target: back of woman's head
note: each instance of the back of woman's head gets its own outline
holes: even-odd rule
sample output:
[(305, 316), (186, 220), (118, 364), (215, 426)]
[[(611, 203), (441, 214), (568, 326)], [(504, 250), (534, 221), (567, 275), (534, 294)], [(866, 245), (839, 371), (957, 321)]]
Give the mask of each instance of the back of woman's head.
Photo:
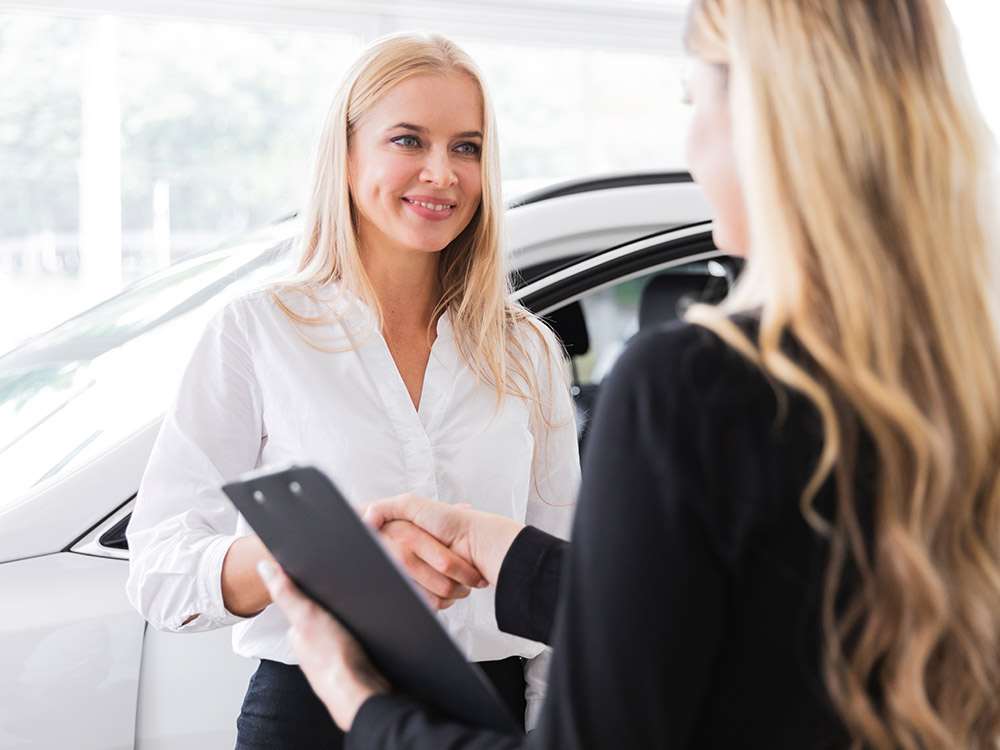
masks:
[[(997, 237), (994, 227), (993, 144), (972, 97), (952, 21), (942, 0), (695, 0), (689, 25), (688, 45), (697, 58), (729, 67), (730, 104), (751, 240), (745, 277), (721, 311), (697, 310), (692, 317), (719, 331), (787, 385), (811, 398), (822, 418), (826, 444), (816, 473), (803, 495), (804, 508), (816, 526), (830, 531), (831, 555), (825, 591), (826, 681), (832, 700), (860, 746), (878, 748), (991, 747), (1000, 732), (1000, 494), (996, 479), (1000, 441), (1000, 351), (997, 321)], [(873, 444), (877, 466), (871, 535), (862, 530), (853, 479), (861, 431)], [(749, 343), (718, 315), (740, 309), (760, 309), (759, 341)], [(837, 481), (837, 511), (828, 528), (808, 503), (831, 473)], [(850, 567), (861, 581), (847, 603), (835, 604), (835, 593)], [(805, 350), (809, 364), (786, 357), (780, 342), (789, 332)]]

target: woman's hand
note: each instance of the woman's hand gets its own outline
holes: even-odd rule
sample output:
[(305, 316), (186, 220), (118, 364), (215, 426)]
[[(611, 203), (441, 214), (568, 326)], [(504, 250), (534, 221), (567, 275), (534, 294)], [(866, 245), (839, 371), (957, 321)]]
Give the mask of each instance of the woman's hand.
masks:
[(269, 560), (263, 560), (256, 568), (273, 602), (283, 610), (291, 625), (287, 637), (312, 688), (327, 708), (335, 722), (344, 732), (349, 731), (359, 708), (372, 695), (390, 692), (391, 686), (374, 668), (358, 642), (344, 627), (323, 608), (301, 593), (279, 566)]
[(457, 600), (468, 596), (472, 587), (485, 587), (487, 583), (472, 565), (425, 530), (405, 520), (394, 520), (383, 523), (378, 529), (385, 545), (421, 590), (425, 598), (434, 609), (441, 610), (451, 606)]
[(430, 500), (411, 494), (404, 494), (369, 502), (358, 509), (366, 523), (379, 530), (400, 520), (406, 520), (419, 527), (475, 567), (487, 582), (495, 585), (502, 562), (512, 542), (524, 527), (516, 521), (499, 515), (465, 509)]

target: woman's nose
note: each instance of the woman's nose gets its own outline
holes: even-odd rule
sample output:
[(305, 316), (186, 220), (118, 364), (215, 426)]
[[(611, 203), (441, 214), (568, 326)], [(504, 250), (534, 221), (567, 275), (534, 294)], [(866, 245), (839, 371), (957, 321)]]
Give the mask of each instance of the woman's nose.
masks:
[(450, 154), (433, 149), (429, 153), (421, 173), (421, 180), (442, 187), (447, 187), (457, 182), (457, 176), (451, 164)]

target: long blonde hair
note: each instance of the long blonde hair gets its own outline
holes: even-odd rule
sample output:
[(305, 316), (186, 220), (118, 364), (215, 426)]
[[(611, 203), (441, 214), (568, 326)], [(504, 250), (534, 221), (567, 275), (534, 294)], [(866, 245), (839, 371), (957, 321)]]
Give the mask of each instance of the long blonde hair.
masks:
[[(382, 310), (361, 258), (349, 184), (349, 156), (352, 134), (369, 111), (391, 88), (414, 76), (457, 72), (468, 76), (478, 89), (483, 109), (483, 145), (481, 153), (482, 196), (480, 204), (468, 226), (441, 252), (439, 262), (439, 279), (442, 292), (432, 319), (449, 309), (458, 349), (478, 378), (496, 388), (498, 410), (508, 393), (530, 400), (535, 418), (548, 422), (538, 380), (541, 374), (534, 371), (528, 349), (539, 346), (547, 366), (559, 369), (553, 358), (557, 349), (551, 331), (512, 300), (504, 239), (498, 140), (492, 103), (482, 75), (473, 60), (456, 44), (436, 34), (409, 32), (382, 37), (369, 45), (347, 71), (327, 113), (316, 152), (311, 188), (304, 214), (302, 251), (296, 275), (275, 289), (274, 300), (301, 327), (323, 327), (346, 308), (340, 303), (350, 295), (359, 298), (373, 313), (369, 321), (373, 329), (381, 324)], [(327, 313), (315, 317), (303, 316), (286, 303), (281, 292), (290, 289), (313, 297), (324, 292), (332, 282), (337, 284), (337, 295), (323, 299)], [(531, 330), (534, 341), (516, 333)]]
[[(688, 28), (688, 46), (699, 59), (727, 66), (736, 145), (749, 222), (750, 248), (744, 276), (724, 306), (692, 309), (688, 319), (711, 328), (784, 385), (807, 396), (821, 417), (825, 437), (817, 468), (802, 497), (803, 511), (818, 530), (829, 535), (830, 555), (823, 592), (824, 679), (832, 702), (859, 749), (995, 748), (1000, 732), (1000, 346), (998, 323), (993, 143), (974, 102), (951, 20), (943, 0), (695, 0)], [(855, 493), (855, 473), (862, 434), (871, 442), (876, 466), (869, 532)], [(833, 479), (837, 506), (833, 520), (823, 519), (811, 506), (820, 485)], [(728, 315), (759, 310), (760, 336), (752, 342), (733, 325)], [(788, 334), (802, 347), (808, 359), (790, 358), (780, 345)], [(847, 601), (837, 598), (850, 575)]]

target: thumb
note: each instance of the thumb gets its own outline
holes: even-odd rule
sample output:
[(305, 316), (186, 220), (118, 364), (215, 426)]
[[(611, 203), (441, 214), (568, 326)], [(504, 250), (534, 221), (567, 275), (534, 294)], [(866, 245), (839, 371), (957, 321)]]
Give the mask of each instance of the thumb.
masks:
[(361, 517), (364, 523), (377, 530), (390, 521), (397, 520), (411, 520), (412, 513), (410, 508), (412, 495), (408, 493), (379, 499), (369, 502), (364, 509)]

